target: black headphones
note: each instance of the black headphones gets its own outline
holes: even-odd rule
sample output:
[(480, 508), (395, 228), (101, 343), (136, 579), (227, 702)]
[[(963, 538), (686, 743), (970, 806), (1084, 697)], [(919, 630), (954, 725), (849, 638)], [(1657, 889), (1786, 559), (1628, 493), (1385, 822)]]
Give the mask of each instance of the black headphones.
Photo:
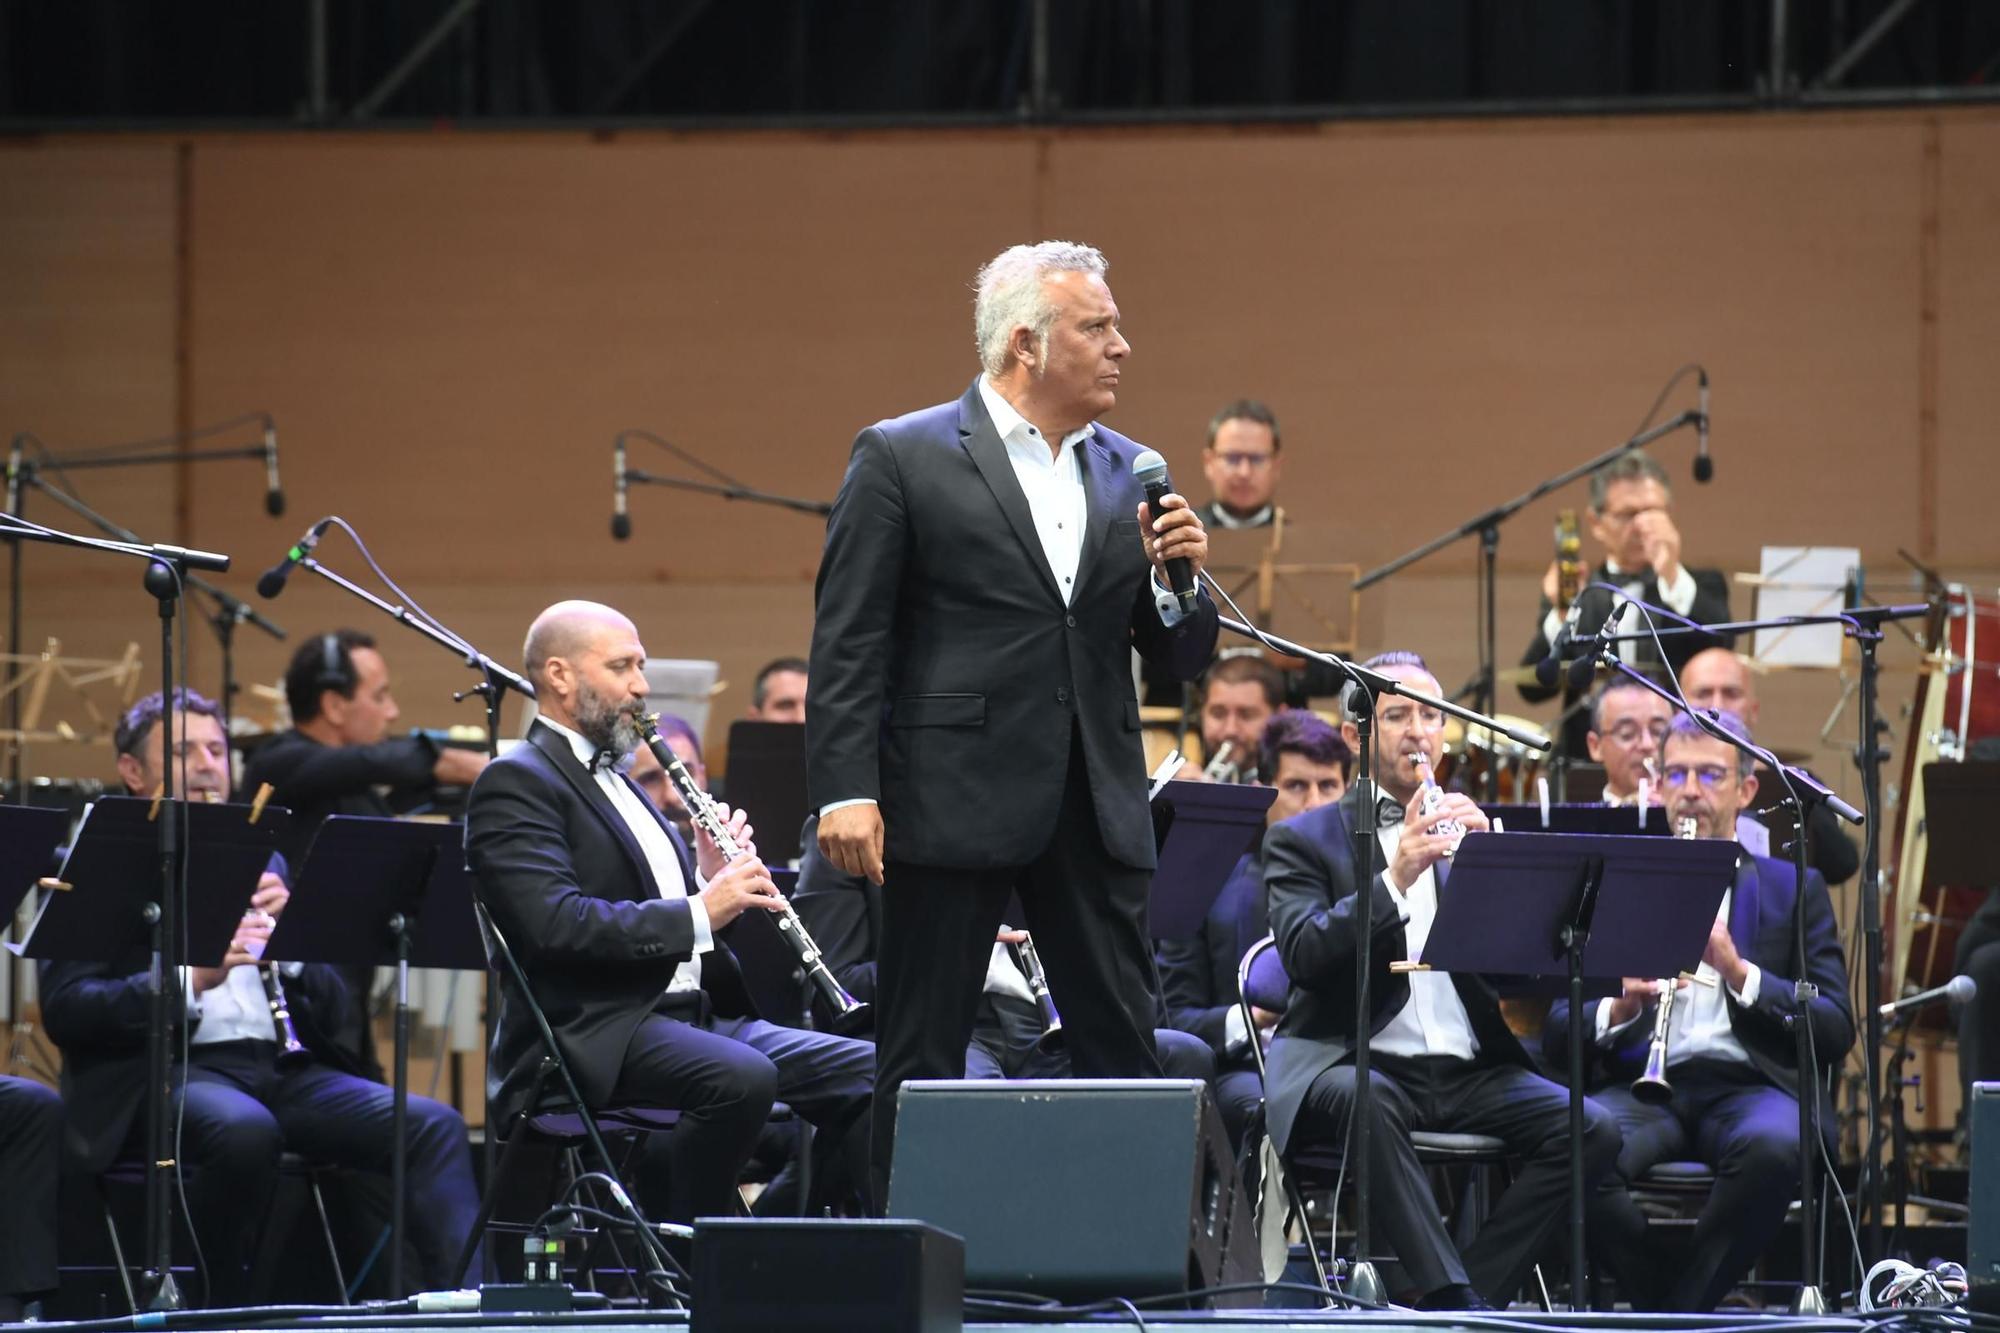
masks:
[(346, 696), (355, 684), (350, 656), (343, 647), (339, 634), (330, 632), (321, 635), (321, 658), (318, 673), (314, 682), (316, 690), (321, 691), (329, 689)]

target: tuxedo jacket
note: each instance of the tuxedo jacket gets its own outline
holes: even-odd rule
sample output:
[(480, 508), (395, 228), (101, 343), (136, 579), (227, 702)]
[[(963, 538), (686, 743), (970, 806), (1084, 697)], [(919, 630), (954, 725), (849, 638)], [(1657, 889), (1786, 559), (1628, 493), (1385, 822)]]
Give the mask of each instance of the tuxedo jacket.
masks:
[[(678, 966), (692, 955), (695, 939), (689, 900), (664, 899), (634, 835), (612, 802), (558, 732), (538, 722), (524, 743), (489, 765), (472, 788), (467, 809), (466, 853), (481, 901), (521, 964), (580, 1091), (591, 1106), (603, 1106), (619, 1076), (627, 1047), (640, 1022), (659, 1005)], [(505, 1124), (522, 1111), (544, 1052), (536, 1026), (504, 971), (487, 1090), (497, 1123)], [(719, 939), (701, 961), (703, 987), (719, 1015), (748, 1015), (752, 1008), (732, 954)], [(679, 835), (654, 811), (675, 851), (690, 895), (695, 891), (695, 868)]]
[[(1238, 970), (1243, 957), (1269, 930), (1259, 855), (1251, 853), (1241, 857), (1194, 937), (1159, 941), (1156, 960), (1171, 1027), (1202, 1038), (1222, 1061), (1226, 1056), (1226, 1015), (1239, 1004)], [(1237, 1063), (1246, 1065), (1251, 1062), (1246, 1050)]]
[[(1351, 789), (1341, 801), (1279, 823), (1267, 831), (1263, 844), (1264, 884), (1272, 932), (1291, 983), (1290, 999), (1267, 1054), (1266, 1103), (1268, 1124), (1280, 1151), (1287, 1151), (1290, 1134), (1311, 1083), (1325, 1070), (1351, 1058), (1355, 1041), (1355, 931), (1370, 931), (1369, 1034), (1378, 1034), (1411, 999), (1408, 976), (1390, 971), (1390, 962), (1408, 958), (1404, 920), (1385, 882), (1386, 858), (1381, 857), (1365, 898), (1355, 891), (1352, 822), (1373, 812), (1357, 812), (1358, 789)], [(1481, 1063), (1504, 1062), (1534, 1069), (1533, 1062), (1505, 1022), (1495, 990), (1483, 977), (1455, 972), (1450, 978), (1467, 1014)], [(1435, 867), (1439, 903), (1450, 893), (1448, 863)]]
[[(147, 1045), (151, 1007), (149, 944), (139, 939), (118, 957), (102, 962), (44, 961), (38, 966), (43, 1025), (63, 1055), (61, 1090), (65, 1102), (64, 1169), (99, 1175), (122, 1153), (136, 1119), (144, 1114), (147, 1089)], [(348, 1001), (348, 991), (335, 967), (307, 963), (298, 977), (283, 979), (294, 1030), (318, 1060), (347, 1072), (355, 1072), (353, 1062), (333, 1036)], [(170, 1057), (178, 1061), (182, 1044), (178, 1014), (169, 1038)], [(198, 1061), (200, 1046), (191, 1050)], [(282, 860), (273, 863), (283, 873)]]
[(1131, 651), (1166, 664), (1184, 680), (1197, 676), (1213, 654), (1218, 620), (1207, 595), (1170, 630), (1161, 624), (1135, 514), (1144, 494), (1130, 472), (1141, 446), (1101, 426), (1077, 448), (1088, 508), (1075, 586), (1066, 604), (1050, 571), (1028, 503), (975, 384), (958, 400), (869, 426), (858, 435), (830, 520), (817, 585), (807, 726), (810, 808), (854, 797), (880, 801), (889, 861), (971, 869), (1023, 866), (1044, 850), (1061, 800), (1073, 729), (1079, 731), (1103, 845), (1117, 862), (1148, 870), (1156, 864)]
[[(1763, 972), (1754, 1005), (1741, 1005), (1724, 991), (1731, 1029), (1756, 1068), (1770, 1084), (1796, 1096), (1799, 1086), (1795, 1037), (1785, 1024), (1800, 1009), (1794, 998), (1796, 871), (1792, 863), (1744, 854), (1732, 890), (1728, 927), (1740, 955)], [(1818, 871), (1808, 870), (1806, 886), (1806, 944), (1808, 979), (1820, 989), (1806, 1011), (1817, 1057), (1824, 1069), (1838, 1065), (1855, 1040), (1855, 1022), (1835, 917), (1826, 886)], [(1598, 1000), (1584, 1005), (1586, 1087), (1624, 1086), (1643, 1072), (1652, 1034), (1654, 1006), (1649, 1004), (1638, 1021), (1624, 1027), (1608, 1049), (1595, 1041)], [(1567, 999), (1553, 1004), (1544, 1028), (1544, 1053), (1551, 1069), (1566, 1069), (1570, 1016)], [(1823, 1129), (1831, 1136), (1834, 1124), (1831, 1096), (1823, 1078), (1819, 1080)]]
[[(1689, 568), (1697, 590), (1687, 618), (1702, 624), (1727, 622), (1730, 617), (1727, 577), (1719, 570)], [(1710, 647), (1731, 645), (1732, 635), (1687, 634), (1662, 637), (1666, 660), (1677, 671), (1696, 653)], [(1579, 597), (1578, 634), (1594, 635), (1615, 606), (1610, 594), (1587, 587)], [(1565, 724), (1562, 740), (1566, 753), (1579, 758), (1587, 753), (1585, 737), (1589, 727), (1588, 711), (1580, 708)], [(1548, 655), (1551, 645), (1542, 628), (1552, 607), (1545, 597), (1538, 604), (1535, 636), (1520, 661), (1523, 666), (1534, 666)], [(1568, 690), (1566, 683), (1547, 686), (1528, 680), (1518, 686), (1522, 698), (1531, 703), (1544, 702), (1561, 694), (1566, 708), (1582, 697)], [(1662, 657), (1650, 640), (1637, 642), (1633, 664), (1641, 670), (1658, 667)], [(1657, 577), (1649, 568), (1640, 580), (1639, 599), (1655, 606), (1663, 606)], [(1589, 571), (1588, 582), (1618, 584), (1623, 581), (1602, 564)], [(1663, 621), (1656, 627), (1664, 630), (1676, 622)]]

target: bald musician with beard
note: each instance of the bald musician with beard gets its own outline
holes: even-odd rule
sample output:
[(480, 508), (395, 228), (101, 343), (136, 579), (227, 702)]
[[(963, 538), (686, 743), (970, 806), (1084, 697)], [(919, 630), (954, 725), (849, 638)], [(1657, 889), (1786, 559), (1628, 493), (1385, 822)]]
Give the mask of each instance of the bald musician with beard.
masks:
[[(678, 1109), (682, 1114), (657, 1160), (664, 1174), (639, 1181), (648, 1210), (676, 1222), (736, 1212), (735, 1185), (775, 1100), (781, 1099), (846, 1150), (846, 1166), (857, 1187), (863, 1186), (874, 1051), (867, 1043), (774, 1025), (755, 1017), (732, 954), (715, 934), (745, 911), (777, 911), (783, 905), (741, 814), (721, 811), (745, 852), (727, 864), (710, 838), (698, 837), (695, 856), (622, 769), (638, 747), (648, 686), (642, 670), (647, 654), (630, 619), (606, 605), (574, 600), (553, 605), (536, 618), (525, 641), (523, 671), (536, 686), (539, 714), (524, 743), (489, 766), (470, 793), (466, 850), (482, 900), (515, 952), (585, 1099), (593, 1107), (618, 1104)], [(497, 1123), (506, 1127), (521, 1114), (543, 1054), (534, 1024), (517, 997), (503, 990), (488, 1083)]]

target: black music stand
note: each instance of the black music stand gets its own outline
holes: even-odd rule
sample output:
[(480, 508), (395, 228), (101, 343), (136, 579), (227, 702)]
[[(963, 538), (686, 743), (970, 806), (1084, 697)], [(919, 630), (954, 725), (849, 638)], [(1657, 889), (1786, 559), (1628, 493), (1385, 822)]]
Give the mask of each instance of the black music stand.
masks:
[(68, 829), (69, 817), (63, 809), (18, 805), (0, 804), (0, 918), (10, 920), (29, 891), (55, 867), (55, 854)]
[(804, 725), (796, 723), (743, 720), (732, 722), (728, 734), (727, 801), (733, 808), (749, 812), (760, 857), (769, 867), (795, 861), (801, 854), (799, 836), (808, 811)]
[[(714, 934), (735, 955), (752, 1005), (758, 1017), (789, 1027), (813, 1027), (812, 987), (796, 951), (783, 940), (766, 910), (746, 910)], [(797, 883), (798, 871), (773, 868), (770, 872), (781, 896), (789, 897)]]
[(1504, 825), (1505, 832), (1580, 833), (1664, 836), (1671, 832), (1665, 807), (1649, 806), (1642, 826), (1636, 807), (1570, 803), (1550, 805), (1546, 822), (1539, 804), (1482, 804), (1481, 809), (1497, 827)]
[(1924, 879), (1927, 884), (1967, 885), (1985, 888), (2000, 886), (2000, 848), (1984, 823), (2000, 810), (2000, 761), (1930, 762), (1921, 769), (1926, 803), (1927, 852)]
[(1570, 1202), (1572, 1309), (1589, 1306), (1584, 1247), (1584, 1046), (1580, 1035), (1585, 998), (1620, 994), (1623, 977), (1668, 977), (1699, 964), (1723, 895), (1734, 881), (1739, 850), (1733, 842), (1629, 836), (1473, 832), (1458, 847), (1424, 951), (1423, 965), (1436, 971), (1497, 974), (1529, 988), (1566, 980), (1570, 1007), (1569, 1077), (1571, 1189)]
[(1168, 783), (1152, 804), (1159, 863), (1150, 885), (1149, 931), (1154, 939), (1194, 938), (1241, 857), (1254, 842), (1277, 795), (1276, 788), (1174, 780)]
[[(394, 1097), (391, 1170), (390, 1286), (399, 1297), (404, 1294), (402, 1263), (406, 1205), (408, 1061), (408, 973), (418, 941), (417, 928), (439, 861), (460, 860), (455, 826), (374, 817), (334, 815), (321, 822), (296, 877), (294, 893), (266, 946), (265, 959), (365, 967), (392, 965), (398, 969), (392, 1085)], [(462, 961), (424, 962), (427, 966), (464, 967), (462, 939), (439, 930), (440, 956), (450, 958), (455, 945)]]

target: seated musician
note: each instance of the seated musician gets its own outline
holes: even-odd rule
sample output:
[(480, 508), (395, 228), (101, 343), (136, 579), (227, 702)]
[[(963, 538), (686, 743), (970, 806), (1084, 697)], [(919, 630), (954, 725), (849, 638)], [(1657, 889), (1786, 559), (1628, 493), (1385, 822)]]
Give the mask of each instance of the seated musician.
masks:
[(1589, 712), (1590, 728), (1586, 738), (1589, 758), (1604, 767), (1605, 785), (1601, 800), (1608, 805), (1626, 806), (1637, 803), (1643, 785), (1650, 805), (1665, 803), (1659, 770), (1659, 751), (1674, 711), (1669, 703), (1627, 675), (1612, 674), (1594, 696)]
[[(1262, 887), (1261, 845), (1242, 856), (1193, 938), (1158, 941), (1156, 955), (1171, 1026), (1204, 1039), (1214, 1053), (1219, 1071), (1215, 1084), (1216, 1099), (1233, 1144), (1239, 1148), (1250, 1114), (1262, 1103), (1263, 1093), (1239, 1002), (1238, 967), (1251, 946), (1270, 932)], [(1266, 827), (1340, 799), (1353, 773), (1354, 755), (1331, 725), (1313, 713), (1295, 710), (1274, 715), (1263, 729), (1258, 767), (1278, 793), (1266, 814)], [(1266, 1043), (1279, 1015), (1257, 1010), (1257, 1039)]]
[[(1450, 834), (1433, 831), (1440, 818), (1457, 819), (1468, 831), (1488, 828), (1488, 818), (1463, 794), (1442, 795), (1440, 808), (1427, 816), (1417, 758), (1433, 766), (1442, 754), (1443, 713), (1396, 695), (1382, 695), (1375, 708), (1373, 776), (1379, 792), (1376, 810), (1357, 809), (1358, 792), (1268, 829), (1263, 844), (1264, 878), (1272, 929), (1293, 990), (1267, 1055), (1267, 1121), (1276, 1146), (1288, 1156), (1309, 1148), (1341, 1149), (1354, 1092), (1356, 887), (1351, 829), (1358, 818), (1378, 828), (1383, 869), (1367, 887), (1371, 954), (1369, 1035), (1371, 1063), (1371, 1225), (1398, 1257), (1418, 1307), (1482, 1309), (1509, 1301), (1565, 1215), (1569, 1173), (1568, 1094), (1539, 1075), (1505, 1021), (1493, 988), (1478, 975), (1390, 972), (1389, 963), (1419, 957), (1449, 879)], [(1502, 1138), (1523, 1166), (1462, 1256), (1448, 1235), (1409, 1137), (1412, 1130), (1480, 1133)], [(1619, 1147), (1615, 1122), (1588, 1105), (1583, 1159), (1592, 1180), (1609, 1170)], [(1415, 653), (1391, 651), (1366, 664), (1429, 694), (1438, 693), (1437, 681)], [(1342, 727), (1350, 747), (1359, 748), (1352, 722)]]
[[(1729, 620), (1728, 584), (1721, 570), (1688, 568), (1681, 563), (1681, 537), (1668, 511), (1672, 498), (1665, 471), (1648, 454), (1632, 449), (1596, 470), (1590, 481), (1589, 529), (1606, 554), (1602, 563), (1588, 572), (1588, 581), (1621, 587), (1631, 596), (1705, 624)], [(1522, 659), (1523, 666), (1532, 666), (1547, 656), (1563, 620), (1553, 610), (1559, 571), (1553, 561), (1544, 575), (1535, 636)], [(1716, 636), (1693, 634), (1662, 638), (1666, 659), (1678, 669), (1698, 650), (1726, 641)], [(1642, 669), (1658, 667), (1661, 656), (1654, 642), (1633, 640), (1616, 644), (1621, 659)], [(1593, 632), (1612, 608), (1607, 594), (1586, 590), (1580, 598), (1583, 630)], [(1579, 708), (1564, 726), (1560, 740), (1565, 753), (1578, 757), (1585, 752), (1586, 721)], [(1530, 679), (1519, 686), (1522, 697), (1532, 703), (1547, 701), (1563, 689), (1564, 708), (1575, 708), (1579, 701), (1562, 686), (1542, 686)], [(1617, 626), (1619, 633), (1640, 633), (1646, 624), (1637, 609), (1630, 609)]]
[[(665, 1181), (646, 1198), (648, 1210), (676, 1222), (737, 1211), (737, 1181), (777, 1098), (847, 1148), (852, 1179), (863, 1181), (875, 1052), (866, 1042), (782, 1027), (754, 1018), (732, 954), (713, 934), (746, 910), (778, 911), (783, 903), (754, 848), (727, 864), (709, 837), (698, 838), (694, 856), (618, 766), (638, 748), (646, 695), (645, 652), (632, 621), (605, 605), (574, 601), (555, 604), (536, 618), (526, 638), (523, 671), (537, 688), (539, 715), (524, 744), (488, 767), (472, 791), (467, 818), (467, 854), (483, 902), (515, 953), (551, 1023), (584, 1098), (593, 1106), (624, 1104), (677, 1109), (683, 1114), (666, 1139)], [(503, 990), (488, 1079), (495, 1123), (505, 1129), (524, 1111), (544, 1053), (532, 1019), (510, 987)], [(721, 809), (737, 838), (748, 839), (743, 818)]]
[[(387, 662), (368, 634), (349, 629), (314, 635), (297, 649), (283, 680), (293, 727), (257, 748), (245, 761), (244, 792), (253, 793), (266, 782), (273, 788), (272, 801), (292, 811), (290, 833), (279, 849), (293, 864), (301, 863), (314, 834), (328, 815), (389, 816), (395, 812), (382, 790), (409, 792), (434, 785), (470, 785), (486, 762), (485, 754), (440, 746), (424, 735), (390, 737), (389, 730), (401, 714), (391, 691)], [(342, 968), (348, 994), (347, 1007), (333, 1034), (365, 1074), (379, 1080), (382, 1074), (369, 1029), (368, 1000), (374, 968)]]
[(804, 724), (808, 681), (809, 664), (805, 658), (788, 656), (774, 659), (760, 668), (753, 683), (751, 703), (745, 715), (750, 720)]
[(1199, 720), (1205, 768), (1185, 765), (1179, 778), (1231, 782), (1258, 782), (1259, 748), (1265, 724), (1285, 707), (1285, 674), (1251, 649), (1223, 655), (1205, 674), (1201, 683)]
[[(268, 1209), (282, 1151), (371, 1172), (388, 1172), (392, 1155), (393, 1092), (360, 1076), (328, 1032), (327, 1019), (342, 1012), (345, 988), (333, 967), (277, 963), (294, 1030), (306, 1053), (280, 1061), (280, 1033), (255, 960), (289, 897), (283, 858), (274, 858), (220, 967), (184, 968), (189, 1062), (178, 1082), (185, 1090), (182, 1148), (189, 1202), (204, 1257), (211, 1304), (236, 1304), (244, 1291), (243, 1259)], [(44, 1024), (64, 1055), (62, 1085), (68, 1120), (64, 1146), (70, 1167), (95, 1177), (120, 1157), (144, 1154), (150, 956), (144, 944), (106, 963), (44, 962), (40, 973)], [(408, 1099), (409, 1225), (424, 1287), (454, 1286), (453, 1265), (479, 1207), (465, 1123), (450, 1106), (412, 1093)], [(190, 800), (221, 799), (228, 787), (227, 749), (216, 705), (190, 690), (181, 695), (176, 721), (177, 792)], [(115, 732), (118, 772), (126, 793), (144, 796), (157, 791), (165, 774), (161, 694), (153, 693), (129, 709)]]
[(0, 1075), (0, 1181), (6, 1181), (8, 1201), (0, 1210), (0, 1324), (16, 1323), (39, 1312), (39, 1298), (58, 1287), (56, 1248), (59, 1163), (63, 1120), (61, 1099), (52, 1089), (29, 1079)]
[[(1762, 710), (1748, 662), (1729, 648), (1714, 647), (1698, 652), (1678, 671), (1682, 689), (1691, 707), (1718, 709), (1736, 714), (1754, 733)], [(1860, 853), (1831, 808), (1822, 805), (1815, 806), (1808, 821), (1808, 859), (1831, 887), (1854, 876), (1860, 867)], [(1774, 845), (1766, 815), (1739, 815), (1739, 840), (1754, 853), (1785, 856), (1791, 822), (1783, 812), (1776, 812), (1779, 836)]]
[[(1656, 1010), (1656, 981), (1626, 978), (1622, 997), (1588, 1003), (1582, 1016), (1592, 1097), (1616, 1117), (1624, 1134), (1616, 1172), (1592, 1195), (1588, 1217), (1591, 1248), (1619, 1279), (1635, 1309), (1711, 1310), (1758, 1258), (1780, 1227), (1799, 1180), (1799, 1078), (1789, 1017), (1799, 1012), (1793, 988), (1795, 879), (1792, 865), (1745, 853), (1720, 908), (1696, 977), (1713, 985), (1680, 983), (1670, 1019), (1665, 1069), (1672, 1100), (1655, 1106), (1636, 1099), (1629, 1085), (1645, 1068)], [(1734, 839), (1738, 814), (1757, 790), (1750, 757), (1702, 731), (1692, 716), (1676, 716), (1662, 752), (1670, 818), (1692, 818), (1701, 837)], [(1813, 1076), (1828, 1153), (1834, 1150), (1834, 1113), (1823, 1072), (1839, 1063), (1854, 1040), (1855, 1028), (1835, 919), (1824, 882), (1812, 871), (1806, 884), (1807, 978), (1821, 989), (1806, 1013), (1821, 1068)], [(1691, 1250), (1667, 1265), (1627, 1187), (1658, 1162), (1699, 1159), (1715, 1171), (1715, 1186), (1695, 1225)], [(1552, 1007), (1544, 1033), (1550, 1067), (1564, 1067), (1571, 1024), (1566, 1000)], [(1740, 719), (1721, 713), (1722, 727), (1747, 738)]]
[[(1028, 933), (1003, 926), (993, 946), (965, 1060), (964, 1077), (980, 1079), (1071, 1077), (1069, 1054), (1042, 1042), (1047, 1024), (1029, 985), (1028, 969), (1015, 947)], [(876, 960), (881, 928), (881, 888), (863, 875), (845, 875), (820, 853), (815, 816), (809, 816), (801, 835), (802, 857), (793, 903), (829, 967), (852, 996), (871, 1003), (876, 1001)], [(1216, 1062), (1201, 1038), (1165, 1026), (1163, 1004), (1153, 1032), (1156, 1051), (1166, 1077), (1212, 1081)], [(1059, 1012), (1061, 996), (1052, 996)]]

